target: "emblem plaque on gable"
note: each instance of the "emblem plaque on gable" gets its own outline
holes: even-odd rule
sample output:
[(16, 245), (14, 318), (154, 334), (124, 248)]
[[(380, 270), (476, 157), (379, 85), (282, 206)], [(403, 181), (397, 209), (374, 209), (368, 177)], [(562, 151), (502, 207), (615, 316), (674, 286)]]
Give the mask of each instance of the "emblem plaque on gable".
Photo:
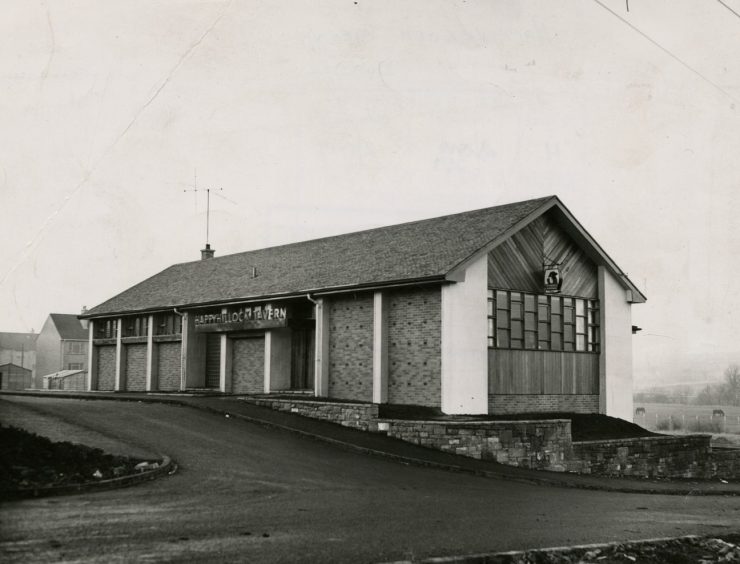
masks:
[(544, 269), (544, 284), (545, 294), (555, 294), (560, 293), (563, 279), (560, 270), (560, 265), (547, 265)]

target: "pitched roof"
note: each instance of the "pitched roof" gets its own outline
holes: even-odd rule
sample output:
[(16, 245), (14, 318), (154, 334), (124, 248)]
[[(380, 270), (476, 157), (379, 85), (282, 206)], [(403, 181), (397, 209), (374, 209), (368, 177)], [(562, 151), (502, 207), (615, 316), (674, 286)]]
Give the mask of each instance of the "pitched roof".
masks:
[(78, 340), (84, 340), (88, 339), (88, 332), (82, 325), (76, 314), (66, 314), (52, 313), (50, 316), (59, 333), (61, 339)]
[[(415, 281), (442, 281), (459, 265), (489, 245), (509, 234), (559, 201), (555, 196), (542, 198), (407, 223), (174, 265), (93, 308), (82, 317), (91, 317), (121, 313), (158, 310), (183, 306), (293, 295), (340, 289), (351, 289)], [(258, 274), (252, 277), (253, 267)]]
[(6, 370), (4, 369), (9, 368), (16, 374), (20, 372), (25, 373), (31, 373), (32, 370), (16, 364), (14, 363), (6, 363), (1, 365), (0, 364), (0, 369)]
[(86, 373), (86, 370), (66, 369), (68, 370), (63, 370), (48, 374), (41, 377), (47, 379), (63, 379), (67, 377), (81, 373)]
[(28, 351), (35, 350), (36, 344), (37, 333), (0, 332), (0, 350), (15, 350), (19, 351), (24, 350)]

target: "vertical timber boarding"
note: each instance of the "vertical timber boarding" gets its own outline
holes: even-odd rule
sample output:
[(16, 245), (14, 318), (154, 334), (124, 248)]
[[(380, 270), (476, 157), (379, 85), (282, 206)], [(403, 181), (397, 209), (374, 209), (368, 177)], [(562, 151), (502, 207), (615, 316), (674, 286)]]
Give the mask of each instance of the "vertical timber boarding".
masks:
[[(543, 263), (560, 264), (563, 275), (563, 285), (559, 295), (590, 299), (599, 299), (597, 267), (548, 214), (538, 218), (490, 252), (488, 258), (488, 285), (490, 289), (507, 290), (543, 295)], [(565, 402), (578, 396), (590, 410), (593, 404), (598, 412), (598, 397), (600, 393), (599, 370), (600, 354), (585, 352), (553, 351), (526, 349), (489, 348), (489, 390), (492, 414), (494, 403), (499, 410), (504, 396), (561, 396)]]
[(220, 384), (221, 362), (221, 333), (209, 333), (206, 337), (206, 351), (205, 374), (205, 380), (204, 387), (209, 388), (219, 389)]

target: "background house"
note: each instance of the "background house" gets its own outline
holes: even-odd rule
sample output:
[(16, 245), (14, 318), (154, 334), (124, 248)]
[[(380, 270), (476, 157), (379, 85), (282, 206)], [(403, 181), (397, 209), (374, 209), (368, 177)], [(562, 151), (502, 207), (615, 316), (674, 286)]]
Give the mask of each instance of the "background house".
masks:
[(32, 387), (32, 370), (13, 363), (0, 364), (0, 389), (5, 390), (20, 390)]
[(34, 333), (0, 332), (0, 366), (7, 365), (13, 365), (27, 369), (33, 372), (36, 364), (36, 341), (38, 334)]
[(48, 317), (36, 341), (36, 370), (34, 378), (34, 387), (42, 388), (44, 376), (64, 370), (87, 370), (87, 343), (88, 339), (87, 322), (79, 320), (76, 314), (68, 314), (52, 313)]
[(83, 370), (63, 370), (42, 377), (43, 381), (42, 383), (43, 389), (58, 390), (86, 391), (87, 387), (87, 371)]

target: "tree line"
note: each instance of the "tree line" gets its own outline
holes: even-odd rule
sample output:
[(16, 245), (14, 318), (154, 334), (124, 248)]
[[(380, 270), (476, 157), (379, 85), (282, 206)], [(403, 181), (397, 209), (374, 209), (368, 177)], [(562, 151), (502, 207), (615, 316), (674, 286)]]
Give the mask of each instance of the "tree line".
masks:
[(684, 404), (740, 406), (740, 365), (732, 364), (725, 369), (723, 381), (707, 385), (697, 392), (687, 387), (668, 391), (652, 391), (636, 393), (634, 397), (635, 402), (650, 403), (677, 403)]

